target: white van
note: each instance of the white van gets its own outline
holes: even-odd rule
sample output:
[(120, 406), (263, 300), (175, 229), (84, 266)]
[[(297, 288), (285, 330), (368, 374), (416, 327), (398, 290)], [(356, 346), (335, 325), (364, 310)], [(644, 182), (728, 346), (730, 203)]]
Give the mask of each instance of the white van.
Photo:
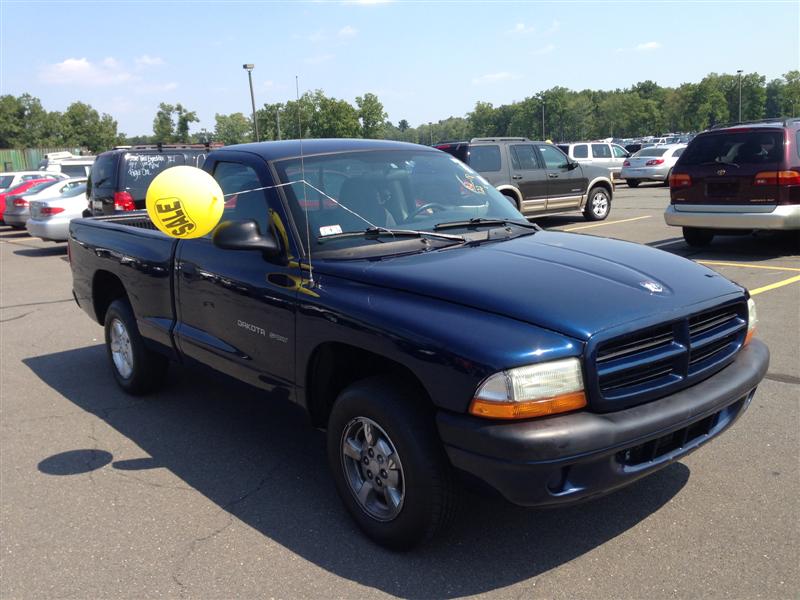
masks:
[(90, 156), (75, 155), (70, 152), (54, 152), (46, 154), (39, 165), (39, 170), (42, 171), (60, 173), (70, 177), (86, 177), (89, 173), (96, 157)]

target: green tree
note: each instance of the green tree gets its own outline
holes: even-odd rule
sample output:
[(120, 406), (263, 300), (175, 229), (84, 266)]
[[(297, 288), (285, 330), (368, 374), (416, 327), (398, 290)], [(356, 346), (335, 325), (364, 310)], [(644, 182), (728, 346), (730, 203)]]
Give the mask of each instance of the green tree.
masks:
[(189, 143), (190, 141), (189, 124), (193, 122), (200, 122), (195, 111), (190, 111), (178, 103), (175, 107), (175, 111), (177, 118), (177, 123), (175, 131), (174, 141), (185, 143)]
[(407, 120), (402, 118), (399, 122), (397, 127), (400, 131), (401, 132), (405, 132), (410, 126)]
[(101, 152), (114, 146), (118, 142), (117, 122), (108, 114), (101, 115), (89, 105), (81, 102), (73, 102), (67, 109), (61, 117), (64, 136), (67, 143), (74, 146), (85, 147), (94, 152)]
[(215, 122), (214, 139), (227, 145), (243, 143), (252, 140), (252, 121), (242, 113), (239, 112), (228, 115), (220, 114), (215, 114)]
[(168, 143), (173, 141), (175, 134), (175, 123), (173, 119), (173, 114), (175, 111), (175, 106), (163, 102), (159, 104), (158, 110), (154, 119), (153, 124), (154, 139), (158, 142)]
[(388, 116), (384, 110), (383, 106), (376, 95), (371, 93), (366, 93), (365, 95), (356, 97), (356, 103), (358, 107), (358, 117), (361, 123), (361, 137), (366, 138), (379, 138), (383, 136), (384, 126)]

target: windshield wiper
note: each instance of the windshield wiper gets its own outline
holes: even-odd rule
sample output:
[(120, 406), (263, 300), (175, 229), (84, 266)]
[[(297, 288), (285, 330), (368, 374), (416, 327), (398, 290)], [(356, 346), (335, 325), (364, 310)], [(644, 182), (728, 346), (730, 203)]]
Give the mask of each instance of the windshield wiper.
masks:
[(501, 219), (473, 218), (472, 219), (461, 221), (455, 221), (440, 223), (434, 226), (434, 230), (437, 231), (444, 229), (462, 227), (491, 226), (518, 225), (516, 226), (538, 230), (540, 229), (537, 225), (526, 221), (522, 222), (517, 220)]
[(739, 165), (735, 163), (726, 161), (715, 160), (713, 161), (707, 161), (699, 164), (702, 166), (719, 165), (721, 165), (732, 166), (739, 169)]
[(376, 239), (384, 237), (431, 237), (464, 243), (466, 241), (462, 236), (438, 233), (427, 231), (394, 229), (379, 227), (371, 227), (364, 230), (356, 231), (351, 231), (321, 236), (317, 238), (320, 243), (330, 240), (357, 237), (363, 237), (367, 239)]

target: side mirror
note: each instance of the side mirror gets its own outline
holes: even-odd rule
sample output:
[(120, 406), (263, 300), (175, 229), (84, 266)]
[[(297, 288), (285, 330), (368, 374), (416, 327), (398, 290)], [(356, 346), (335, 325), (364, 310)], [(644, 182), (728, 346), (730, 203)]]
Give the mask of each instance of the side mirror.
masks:
[(580, 163), (571, 161), (567, 163), (567, 169), (571, 171), (575, 169), (580, 165), (578, 164)]
[(234, 221), (226, 221), (217, 226), (212, 236), (212, 242), (217, 248), (228, 250), (254, 250), (261, 251), (266, 258), (276, 256), (281, 252), (278, 243), (271, 231), (262, 235), (256, 220), (238, 220)]

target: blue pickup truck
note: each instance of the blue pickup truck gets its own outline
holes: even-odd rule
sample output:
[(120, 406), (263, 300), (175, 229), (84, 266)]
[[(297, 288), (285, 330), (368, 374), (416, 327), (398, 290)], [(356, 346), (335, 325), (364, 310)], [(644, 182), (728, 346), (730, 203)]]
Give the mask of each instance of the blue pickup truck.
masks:
[(679, 459), (729, 428), (746, 409), (768, 367), (769, 351), (754, 335), (756, 309), (746, 290), (694, 262), (636, 244), (541, 229), (527, 220), (479, 174), (446, 153), (418, 145), (370, 140), (312, 140), (240, 145), (211, 151), (204, 166), (227, 195), (223, 219), (209, 237), (179, 241), (158, 232), (143, 212), (71, 221), (69, 247), (75, 300), (95, 320), (103, 326), (112, 372), (123, 391), (141, 395), (161, 384), (169, 362), (202, 364), (305, 407), (314, 426), (327, 430), (329, 462), (336, 488), (347, 510), (370, 538), (391, 548), (406, 549), (434, 535), (451, 519), (464, 481), (493, 490), (518, 505), (545, 507), (585, 500), (620, 488)]

